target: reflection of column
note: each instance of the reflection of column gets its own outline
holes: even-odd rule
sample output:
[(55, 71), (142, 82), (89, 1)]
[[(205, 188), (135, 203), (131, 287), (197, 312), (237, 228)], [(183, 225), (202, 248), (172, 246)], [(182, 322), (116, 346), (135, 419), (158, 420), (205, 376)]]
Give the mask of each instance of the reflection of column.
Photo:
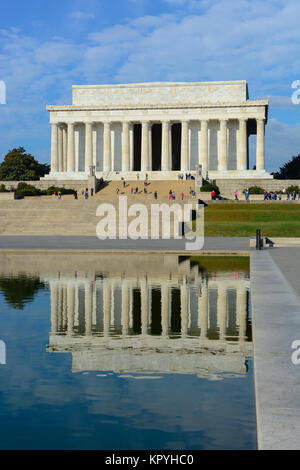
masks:
[(53, 333), (57, 332), (57, 328), (58, 322), (57, 323), (58, 317), (57, 319), (58, 309), (57, 311), (58, 303), (58, 288), (56, 284), (50, 284), (50, 288), (51, 306), (51, 332)]
[(123, 336), (128, 334), (129, 324), (129, 289), (126, 281), (122, 280), (122, 309), (121, 314), (122, 332)]
[(74, 329), (74, 297), (75, 293), (74, 290), (74, 286), (67, 286), (67, 323), (68, 331), (67, 329), (68, 334), (72, 334)]
[(182, 282), (184, 283), (180, 286), (180, 290), (181, 310), (181, 333), (184, 337), (187, 334), (188, 330), (188, 303), (189, 299), (188, 294), (188, 287), (185, 281)]
[(62, 318), (63, 310), (63, 288), (60, 283), (59, 285), (58, 283), (58, 308), (57, 312), (58, 324), (58, 331), (61, 331), (63, 327), (63, 316)]
[(91, 334), (92, 330), (92, 285), (88, 282), (85, 286), (85, 331), (86, 335), (87, 335)]
[(103, 284), (103, 327), (104, 335), (108, 336), (110, 327), (111, 307), (111, 291), (110, 287), (109, 280), (105, 280), (107, 281)]
[(219, 286), (218, 290), (217, 309), (217, 315), (219, 330), (219, 335), (220, 339), (225, 339), (226, 334), (227, 322), (227, 289), (222, 286)]
[(238, 288), (237, 290), (236, 301), (236, 313), (237, 323), (239, 326), (239, 340), (240, 342), (244, 342), (246, 337), (247, 317), (247, 292), (246, 288)]
[(140, 284), (141, 300), (141, 318), (142, 334), (147, 334), (148, 330), (148, 322), (149, 302), (149, 295), (148, 288), (146, 280), (141, 280)]
[(75, 289), (74, 310), (74, 324), (75, 326), (79, 326), (79, 288), (77, 282), (75, 285)]
[(169, 302), (169, 294), (168, 285), (165, 283), (161, 285), (161, 313), (162, 331), (162, 335), (164, 336), (168, 335), (169, 329), (169, 319), (170, 315)]
[(63, 288), (63, 307), (62, 311), (63, 323), (63, 329), (66, 329), (67, 327), (67, 291), (65, 285)]
[(208, 325), (208, 289), (206, 285), (202, 283), (201, 290), (201, 297), (198, 297), (198, 327), (199, 325), (201, 331), (200, 333), (201, 337), (206, 337), (207, 333)]
[(130, 284), (129, 289), (129, 326), (132, 330), (133, 326), (133, 320), (134, 322), (133, 315), (133, 288)]

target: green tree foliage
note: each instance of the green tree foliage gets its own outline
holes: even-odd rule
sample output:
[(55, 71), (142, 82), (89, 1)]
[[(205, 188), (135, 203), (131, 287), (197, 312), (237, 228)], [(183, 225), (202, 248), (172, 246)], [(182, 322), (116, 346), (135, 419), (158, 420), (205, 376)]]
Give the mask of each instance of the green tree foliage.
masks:
[(5, 181), (33, 181), (38, 180), (50, 171), (50, 166), (47, 164), (40, 164), (32, 155), (27, 153), (23, 147), (18, 147), (20, 148), (15, 148), (9, 151), (0, 165), (0, 180)]
[(284, 166), (280, 168), (278, 172), (274, 173), (273, 174), (276, 179), (300, 179), (300, 153), (298, 156), (294, 156), (291, 160), (284, 164)]
[(39, 278), (31, 278), (23, 274), (18, 275), (20, 276), (12, 277), (14, 276), (0, 278), (0, 292), (2, 292), (7, 303), (16, 309), (23, 310), (26, 303), (27, 303), (33, 300), (35, 294), (41, 289), (45, 288), (44, 284), (40, 282)]
[(218, 196), (219, 192), (220, 194), (219, 187), (217, 185), (213, 184), (205, 184), (200, 188), (200, 192), (212, 192), (214, 190)]

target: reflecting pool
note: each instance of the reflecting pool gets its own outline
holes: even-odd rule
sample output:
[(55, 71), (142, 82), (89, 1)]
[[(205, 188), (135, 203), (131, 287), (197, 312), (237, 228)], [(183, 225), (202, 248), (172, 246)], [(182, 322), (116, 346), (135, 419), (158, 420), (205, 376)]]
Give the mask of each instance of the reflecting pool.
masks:
[(96, 254), (0, 254), (0, 339), (2, 346), (2, 360), (0, 364), (0, 449), (7, 449), (223, 449), (256, 449), (256, 428), (252, 360), (249, 258), (191, 257), (157, 254), (148, 255)]

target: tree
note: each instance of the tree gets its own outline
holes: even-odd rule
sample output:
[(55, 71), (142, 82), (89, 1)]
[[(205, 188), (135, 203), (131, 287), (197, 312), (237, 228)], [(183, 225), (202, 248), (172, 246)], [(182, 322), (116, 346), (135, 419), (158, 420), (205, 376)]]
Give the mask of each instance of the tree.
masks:
[(280, 168), (278, 172), (273, 173), (274, 178), (281, 179), (300, 179), (300, 153), (298, 156), (294, 156), (291, 160), (284, 164), (284, 166)]
[(11, 306), (16, 309), (23, 310), (26, 303), (33, 301), (35, 294), (40, 290), (45, 288), (44, 284), (36, 277), (31, 278), (23, 274), (21, 274), (16, 277), (11, 276), (9, 277), (0, 277), (0, 292), (3, 293), (5, 299), (7, 303)]
[(50, 171), (50, 166), (47, 164), (40, 164), (31, 154), (27, 153), (23, 147), (18, 147), (20, 148), (15, 148), (9, 151), (0, 165), (0, 180), (5, 181), (33, 181), (38, 180)]

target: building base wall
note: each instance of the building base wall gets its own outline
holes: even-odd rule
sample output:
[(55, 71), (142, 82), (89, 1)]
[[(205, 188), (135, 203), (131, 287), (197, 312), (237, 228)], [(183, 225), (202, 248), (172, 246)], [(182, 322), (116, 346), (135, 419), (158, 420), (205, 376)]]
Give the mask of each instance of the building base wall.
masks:
[[(145, 179), (147, 174), (149, 179), (156, 180), (179, 180), (179, 175), (183, 175), (185, 180), (187, 175), (191, 175), (195, 177), (197, 171), (191, 170), (184, 172), (177, 170), (175, 171), (134, 171), (124, 172), (120, 171), (100, 172), (96, 172), (95, 174), (98, 179), (102, 178), (106, 181), (117, 181), (123, 178), (126, 180), (141, 180)], [(240, 179), (273, 179), (274, 176), (265, 171), (251, 170), (231, 170), (225, 171), (209, 170), (207, 175), (209, 180), (224, 179), (232, 180), (233, 179), (239, 180)], [(89, 175), (84, 172), (75, 172), (71, 173), (63, 172), (52, 172), (41, 179), (41, 180), (64, 181), (64, 180), (75, 181), (83, 181), (88, 180)]]

